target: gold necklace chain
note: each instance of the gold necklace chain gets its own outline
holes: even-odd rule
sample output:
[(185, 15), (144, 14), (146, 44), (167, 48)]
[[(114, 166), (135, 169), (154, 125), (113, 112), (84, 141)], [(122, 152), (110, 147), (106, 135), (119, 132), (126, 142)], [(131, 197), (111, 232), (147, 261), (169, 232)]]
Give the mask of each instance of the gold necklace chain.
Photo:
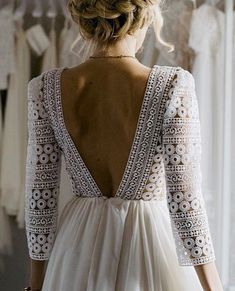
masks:
[(122, 55), (118, 55), (120, 56), (93, 56), (89, 57), (94, 59), (97, 58), (119, 58), (128, 57), (136, 59), (136, 57), (134, 56)]

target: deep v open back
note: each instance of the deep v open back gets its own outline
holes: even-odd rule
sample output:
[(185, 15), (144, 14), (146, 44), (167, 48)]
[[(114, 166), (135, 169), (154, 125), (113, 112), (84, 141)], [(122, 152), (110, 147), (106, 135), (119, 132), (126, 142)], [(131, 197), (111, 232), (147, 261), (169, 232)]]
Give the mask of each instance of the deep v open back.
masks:
[[(131, 149), (128, 154), (128, 158), (125, 164), (124, 170), (121, 176), (121, 180), (119, 181), (117, 189), (113, 195), (107, 196), (104, 195), (101, 190), (86, 163), (82, 157), (82, 155), (79, 150), (79, 141), (75, 143), (72, 137), (68, 130), (65, 122), (63, 105), (62, 94), (62, 90), (58, 97), (57, 103), (61, 109), (60, 113), (62, 116), (61, 120), (62, 126), (65, 132), (67, 137), (71, 142), (74, 152), (78, 158), (79, 162), (83, 167), (86, 172), (86, 176), (89, 176), (89, 180), (91, 181), (92, 185), (98, 196), (103, 196), (107, 198), (114, 197), (121, 195), (121, 191), (125, 185), (123, 185), (127, 175), (128, 169), (130, 166), (131, 161), (134, 157), (134, 144), (138, 144), (141, 135), (144, 127), (143, 128), (144, 121), (143, 123), (143, 118), (145, 115), (146, 109), (147, 111), (149, 107), (150, 97), (152, 92), (152, 88), (154, 80), (154, 74), (156, 70), (156, 66), (152, 67), (147, 80), (145, 89), (140, 108), (140, 111), (137, 117), (137, 125), (134, 132), (134, 137), (131, 144)], [(60, 87), (62, 87), (62, 74), (65, 69), (62, 69), (58, 77), (59, 77)], [(93, 143), (98, 143), (95, 139)], [(115, 129), (112, 130), (115, 132)]]
[[(155, 80), (154, 80), (156, 72), (156, 65), (151, 70), (147, 83), (138, 119), (136, 130), (135, 129), (134, 139), (132, 143), (131, 148), (122, 178), (120, 183), (118, 189), (113, 197), (122, 196), (122, 192), (125, 187), (125, 181), (127, 181), (129, 176), (131, 172), (131, 167), (134, 167), (133, 161), (137, 159), (135, 157), (138, 153), (134, 145), (140, 144), (144, 134), (145, 129), (144, 124), (145, 124), (144, 119), (147, 118), (146, 112), (148, 111), (150, 106), (150, 101), (152, 93), (152, 88)], [(86, 165), (79, 152), (78, 148), (75, 144), (65, 125), (65, 120), (63, 114), (63, 109), (61, 95), (61, 89), (60, 94), (56, 95), (57, 100), (56, 100), (58, 108), (58, 112), (60, 119), (61, 123), (60, 124), (62, 128), (67, 140), (71, 143), (71, 148), (76, 158), (78, 163), (83, 170), (86, 178), (90, 184), (90, 189), (93, 190), (94, 194), (98, 196), (103, 196), (109, 198), (101, 193), (102, 192), (97, 184), (90, 171)], [(58, 87), (62, 88), (61, 87), (61, 76), (63, 69), (57, 74), (58, 82)]]
[[(81, 156), (66, 127), (63, 112), (61, 96), (61, 76), (63, 68), (51, 70), (32, 80), (29, 85), (29, 140), (28, 144), (25, 217), (28, 243), (30, 257), (36, 260), (46, 260), (50, 258), (42, 291), (58, 290), (85, 291), (104, 290), (166, 291), (183, 290), (202, 290), (193, 268), (180, 268), (179, 265), (191, 266), (209, 262), (215, 259), (201, 187), (200, 156), (201, 148), (199, 115), (194, 80), (190, 73), (178, 67), (165, 67), (154, 65), (151, 70), (145, 92), (131, 149), (121, 181), (114, 197), (108, 198), (103, 194)], [(74, 196), (66, 205), (57, 224), (61, 155), (65, 158), (67, 172), (70, 179)], [(63, 276), (58, 278), (63, 268)]]

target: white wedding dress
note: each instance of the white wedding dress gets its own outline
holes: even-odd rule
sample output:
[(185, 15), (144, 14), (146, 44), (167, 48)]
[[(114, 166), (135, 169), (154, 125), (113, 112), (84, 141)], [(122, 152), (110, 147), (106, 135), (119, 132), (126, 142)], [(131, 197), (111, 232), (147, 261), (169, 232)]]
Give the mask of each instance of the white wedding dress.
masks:
[[(215, 257), (201, 187), (200, 156), (200, 125), (198, 107), (193, 78), (191, 74), (179, 67), (165, 67), (154, 65), (149, 76), (129, 157), (119, 186), (115, 195), (109, 198), (103, 194), (83, 160), (66, 127), (63, 115), (60, 76), (63, 69), (51, 70), (33, 79), (29, 85), (29, 113), (28, 117), (29, 139), (28, 143), (25, 215), (27, 239), (30, 257), (35, 260), (48, 260), (42, 291), (99, 291), (130, 291), (203, 291), (193, 266), (214, 261)], [(66, 205), (58, 220), (58, 204), (61, 162), (62, 155), (65, 159), (67, 172), (70, 178), (73, 196)]]
[[(203, 126), (201, 132), (203, 152), (201, 165), (202, 171), (202, 186), (204, 190), (204, 196), (209, 212), (209, 219), (212, 235), (215, 239), (218, 225), (217, 218), (221, 217), (216, 211), (220, 211), (216, 202), (223, 199), (222, 187), (223, 165), (223, 146), (224, 126), (224, 80), (225, 34), (225, 13), (213, 6), (205, 3), (193, 12), (190, 33), (189, 43), (190, 47), (194, 49), (196, 55), (192, 71), (196, 85), (196, 92), (198, 97), (201, 122)], [(216, 207), (219, 210), (215, 211)]]
[(31, 63), (30, 56), (30, 50), (27, 42), (25, 33), (20, 23), (16, 30), (15, 37), (16, 68), (15, 72), (10, 75), (9, 82), (9, 86), (7, 94), (7, 100), (3, 134), (2, 148), (1, 171), (0, 183), (2, 192), (1, 203), (5, 208), (8, 215), (16, 216), (18, 227), (23, 229), (24, 225), (24, 210), (25, 176), (26, 153), (27, 141), (27, 85), (30, 79), (30, 67)]
[(7, 5), (0, 9), (0, 90), (6, 90), (8, 87), (8, 78), (10, 74), (15, 72), (15, 57), (14, 34), (15, 30), (13, 12), (13, 7), (11, 3), (7, 4)]

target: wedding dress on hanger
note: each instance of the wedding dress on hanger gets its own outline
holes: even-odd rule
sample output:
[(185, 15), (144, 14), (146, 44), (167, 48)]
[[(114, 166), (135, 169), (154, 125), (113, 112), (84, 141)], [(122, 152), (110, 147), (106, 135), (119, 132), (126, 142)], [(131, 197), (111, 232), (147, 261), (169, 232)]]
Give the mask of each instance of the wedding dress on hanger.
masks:
[(13, 10), (11, 3), (10, 5), (7, 5), (0, 9), (0, 90), (4, 90), (8, 88), (8, 78), (10, 74), (15, 72), (15, 62), (14, 39), (14, 31), (15, 31), (13, 14), (12, 10)]
[(190, 34), (189, 43), (190, 47), (195, 51), (196, 55), (192, 71), (195, 79), (197, 93), (199, 100), (200, 116), (202, 124), (202, 145), (204, 149), (202, 155), (202, 168), (203, 176), (202, 183), (205, 195), (206, 203), (209, 209), (209, 219), (211, 223), (212, 234), (215, 240), (216, 228), (216, 206), (216, 202), (222, 194), (222, 179), (221, 181), (223, 166), (223, 150), (222, 146), (224, 121), (223, 111), (224, 105), (224, 46), (225, 16), (223, 12), (208, 4), (205, 3), (193, 11)]
[[(1, 232), (0, 239), (0, 270), (3, 274), (4, 271), (3, 256), (7, 255), (5, 254), (11, 255), (12, 253), (12, 239), (11, 234), (10, 223), (9, 218), (6, 213), (5, 210), (0, 203), (0, 228)], [(0, 100), (0, 163), (1, 165), (2, 151), (2, 109), (1, 98)], [(1, 203), (1, 189), (0, 191), (0, 201)], [(0, 169), (0, 178), (1, 176), (1, 167)], [(1, 91), (0, 93), (0, 99), (1, 97)]]
[(169, 53), (168, 48), (158, 42), (155, 42), (155, 46), (159, 51), (159, 56), (157, 62), (159, 65), (180, 66), (187, 70), (191, 71), (194, 54), (192, 49), (188, 45), (189, 34), (189, 30), (192, 12), (192, 5), (186, 0), (181, 0), (177, 1), (171, 1), (167, 10), (163, 9), (164, 24), (162, 32), (163, 39), (171, 43), (176, 47), (174, 51)]
[(5, 208), (8, 215), (17, 216), (17, 221), (20, 228), (24, 228), (24, 208), (25, 178), (26, 153), (27, 143), (27, 87), (30, 77), (30, 70), (31, 60), (30, 51), (22, 25), (21, 21), (17, 25), (15, 36), (16, 42), (15, 47), (16, 65), (16, 69), (14, 73), (10, 75), (5, 118), (3, 134), (1, 169), (1, 177), (0, 181), (2, 192), (1, 203)]
[(137, 58), (138, 58), (140, 62), (147, 66), (152, 66), (152, 64), (157, 63), (157, 61), (159, 56), (159, 52), (156, 46), (156, 38), (154, 30), (152, 26), (151, 25), (148, 29), (148, 30), (141, 49), (137, 54)]
[[(231, 123), (232, 124), (231, 131), (232, 129), (231, 136), (231, 161), (235, 161), (235, 150), (234, 152), (235, 146), (235, 136), (234, 132), (235, 116), (234, 111), (235, 113), (235, 82), (233, 82), (233, 88), (232, 109), (232, 113), (233, 111)], [(231, 164), (231, 175), (232, 179), (231, 180), (232, 184), (231, 189), (232, 193), (231, 194), (231, 205), (235, 205), (235, 182), (233, 178), (235, 177), (235, 164), (234, 162), (232, 163)], [(231, 256), (230, 271), (230, 279), (231, 285), (235, 286), (235, 252), (232, 252)], [(232, 72), (233, 80), (235, 80), (235, 33), (232, 35), (234, 36), (233, 41), (233, 47), (232, 66), (233, 70)], [(235, 241), (235, 227), (231, 227), (231, 234), (230, 245), (233, 246), (233, 242)], [(233, 206), (231, 206), (231, 222), (235, 222), (235, 211), (233, 210)], [(235, 11), (233, 15), (234, 25), (234, 33), (235, 31)]]

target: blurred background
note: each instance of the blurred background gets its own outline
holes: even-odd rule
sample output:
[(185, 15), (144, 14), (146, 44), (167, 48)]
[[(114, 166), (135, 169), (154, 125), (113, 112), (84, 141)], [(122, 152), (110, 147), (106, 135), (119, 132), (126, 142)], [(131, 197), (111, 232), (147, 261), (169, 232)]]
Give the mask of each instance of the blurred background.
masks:
[[(165, 0), (162, 7), (165, 24), (162, 34), (163, 38), (175, 45), (175, 51), (170, 53), (167, 48), (157, 42), (153, 28), (149, 27), (144, 44), (136, 57), (148, 67), (156, 64), (170, 66), (179, 66), (191, 72), (195, 78), (201, 123), (202, 149), (201, 167), (202, 173), (202, 187), (209, 219), (210, 226), (216, 253), (216, 263), (226, 291), (235, 291), (235, 229), (234, 225), (235, 217), (235, 146), (235, 46), (235, 32), (234, 27), (235, 19), (234, 0)], [(69, 67), (78, 65), (82, 62), (81, 58), (70, 50), (72, 44), (79, 35), (77, 27), (73, 25), (66, 9), (66, 0), (0, 0), (0, 290), (18, 291), (27, 284), (29, 269), (29, 259), (24, 224), (25, 167), (27, 139), (27, 85), (30, 79), (44, 71), (57, 67)], [(59, 215), (68, 199), (70, 184), (62, 160), (62, 170), (59, 203)]]

